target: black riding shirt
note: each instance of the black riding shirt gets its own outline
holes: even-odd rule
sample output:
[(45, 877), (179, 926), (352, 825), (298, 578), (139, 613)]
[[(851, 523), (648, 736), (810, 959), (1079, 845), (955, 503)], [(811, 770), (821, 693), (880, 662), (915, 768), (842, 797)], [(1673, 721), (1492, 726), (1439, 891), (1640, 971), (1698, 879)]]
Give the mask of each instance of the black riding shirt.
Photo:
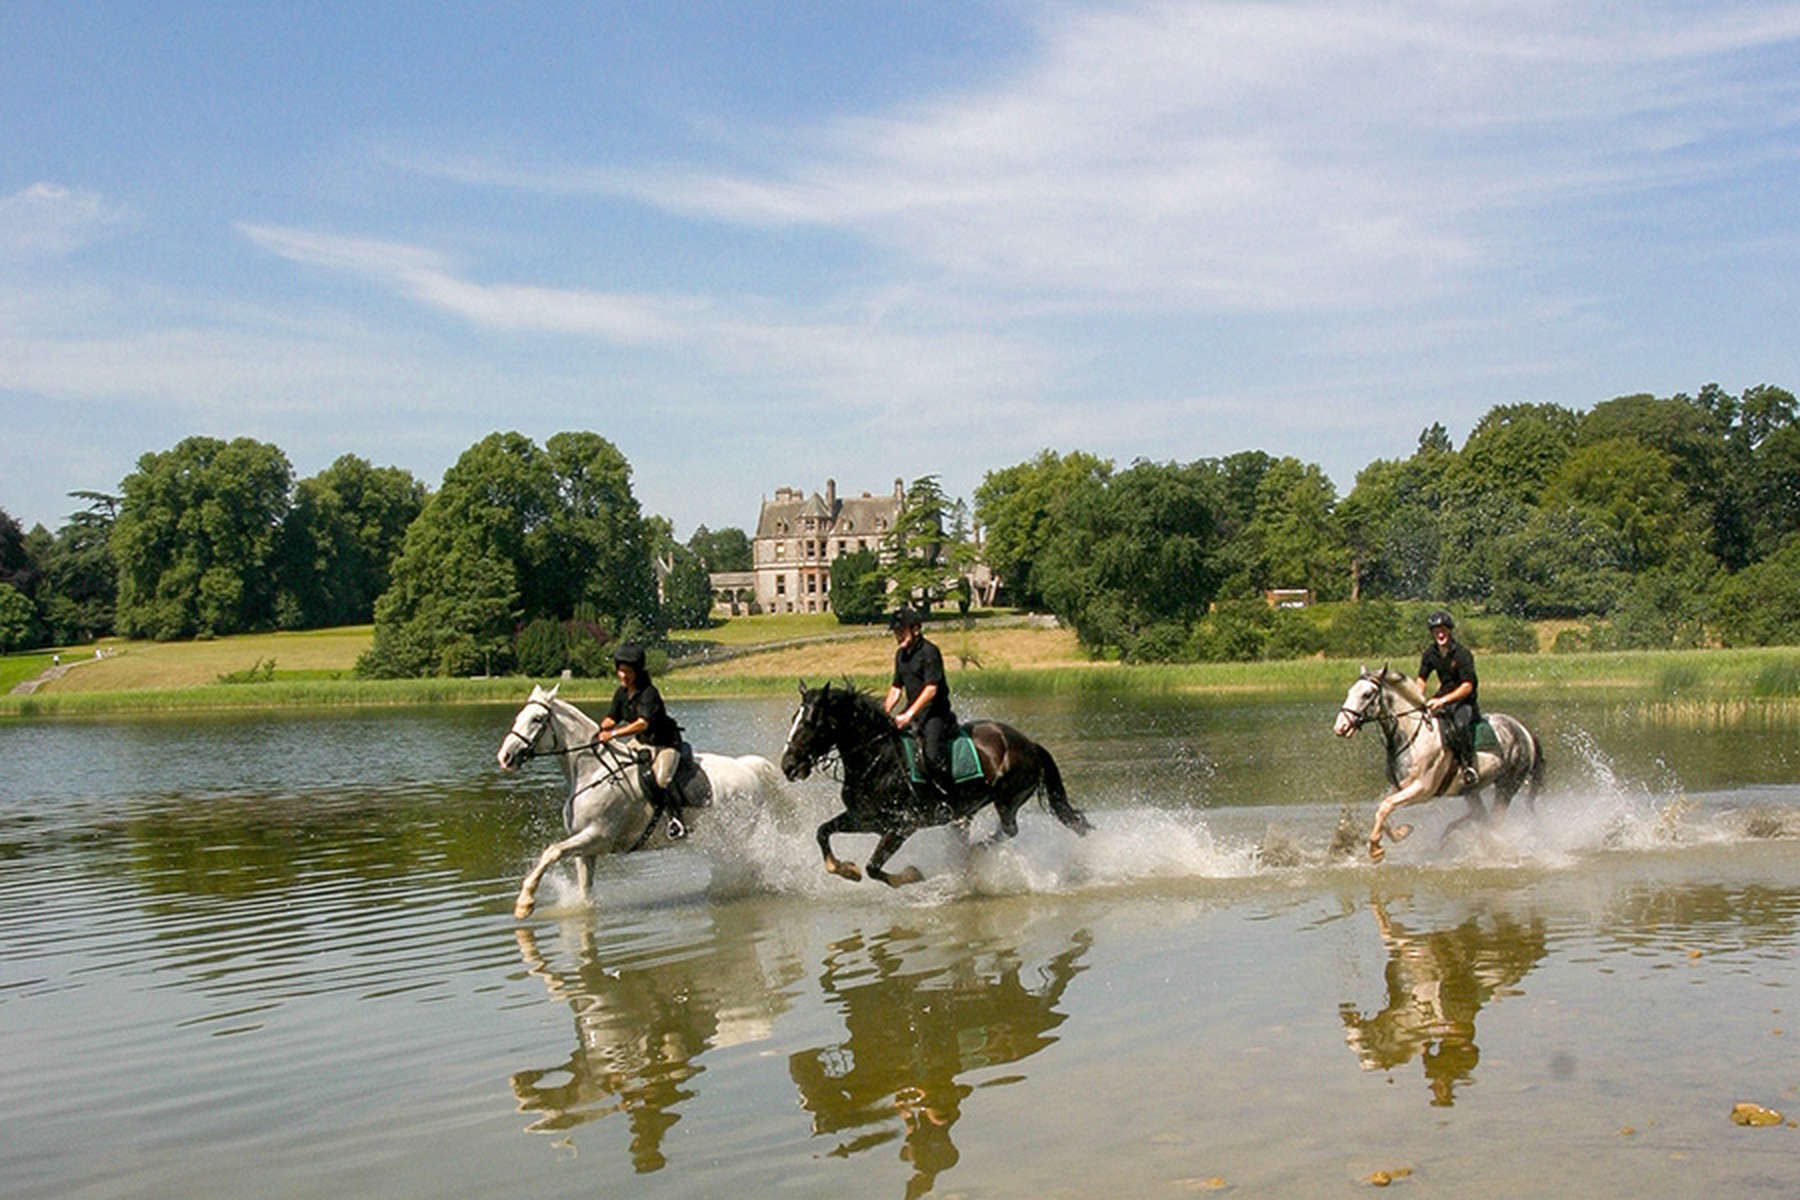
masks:
[(1443, 650), (1434, 642), (1424, 650), (1418, 676), (1423, 679), (1435, 672), (1439, 681), (1436, 697), (1444, 695), (1464, 682), (1469, 683), (1471, 689), (1467, 697), (1457, 702), (1459, 706), (1467, 704), (1478, 719), (1478, 682), (1472, 652), (1452, 638)]
[(937, 687), (936, 694), (918, 716), (920, 720), (953, 719), (949, 688), (941, 654), (937, 647), (921, 635), (916, 637), (906, 646), (896, 650), (892, 685), (902, 689), (909, 707), (924, 688), (934, 683)]
[(619, 725), (628, 724), (640, 717), (646, 719), (647, 727), (639, 737), (644, 743), (659, 748), (679, 748), (681, 729), (668, 712), (660, 693), (654, 684), (646, 682), (634, 696), (623, 686), (616, 688), (608, 715)]

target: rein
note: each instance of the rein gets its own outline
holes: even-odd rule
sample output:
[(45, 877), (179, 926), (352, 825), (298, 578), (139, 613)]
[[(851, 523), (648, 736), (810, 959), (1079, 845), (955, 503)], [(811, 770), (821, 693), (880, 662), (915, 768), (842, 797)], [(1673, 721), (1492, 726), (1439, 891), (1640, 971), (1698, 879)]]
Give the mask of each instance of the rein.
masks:
[(561, 730), (554, 708), (545, 700), (531, 700), (525, 707), (537, 706), (544, 710), (546, 717), (546, 729), (552, 733), (553, 746), (546, 750), (537, 750), (536, 738), (527, 743), (520, 755), (521, 762), (537, 756), (568, 757), (592, 750), (600, 769), (600, 776), (572, 789), (566, 804), (571, 804), (581, 794), (603, 784), (624, 780), (627, 776), (629, 767), (635, 763), (635, 758), (630, 752), (619, 749), (601, 749), (616, 745), (610, 740), (604, 742), (597, 738), (582, 744), (561, 745)]
[[(906, 734), (889, 724), (884, 729), (873, 729), (857, 741), (847, 742), (842, 720), (834, 720), (832, 730), (833, 739), (829, 748), (813, 760), (812, 769), (841, 785), (845, 780), (838, 770), (852, 770), (844, 760), (847, 752), (853, 756), (889, 741), (897, 741)], [(904, 755), (902, 751), (898, 757), (903, 763)], [(870, 767), (880, 765), (872, 760)]]
[(1373, 719), (1381, 726), (1392, 757), (1411, 748), (1422, 734), (1427, 722), (1423, 719), (1415, 724), (1412, 734), (1400, 743), (1399, 727), (1401, 718), (1411, 715), (1421, 715), (1428, 718), (1433, 714), (1427, 706), (1419, 706), (1397, 711), (1390, 705), (1388, 685), (1382, 680), (1370, 678), (1376, 685), (1377, 712), (1372, 716), (1366, 712), (1367, 704), (1361, 711), (1342, 705), (1339, 712), (1352, 717), (1356, 730)]

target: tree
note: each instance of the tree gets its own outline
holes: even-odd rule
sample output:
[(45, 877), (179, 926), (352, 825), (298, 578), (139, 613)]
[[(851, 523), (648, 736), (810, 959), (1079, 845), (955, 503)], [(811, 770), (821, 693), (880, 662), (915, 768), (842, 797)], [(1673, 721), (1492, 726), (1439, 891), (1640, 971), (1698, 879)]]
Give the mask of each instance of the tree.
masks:
[(597, 623), (615, 631), (629, 624), (655, 630), (658, 616), (649, 536), (629, 484), (629, 466), (612, 444), (592, 433), (557, 433), (541, 449), (519, 433), (494, 433), (464, 452), (408, 530), (387, 591), (376, 604), (374, 642), (358, 668), (369, 674), (392, 675), (493, 673), (513, 667), (515, 628), (539, 616), (565, 621), (590, 611)]
[(88, 641), (113, 631), (117, 573), (109, 544), (119, 502), (115, 495), (79, 490), (70, 496), (85, 501), (88, 507), (72, 514), (41, 557), (40, 606), (50, 639), (60, 645)]
[(1662, 452), (1626, 437), (1586, 445), (1571, 455), (1546, 494), (1546, 506), (1567, 505), (1600, 521), (1619, 537), (1622, 570), (1634, 573), (1681, 562), (1703, 551), (1704, 515), (1695, 509), (1678, 481), (1675, 461)]
[(895, 594), (900, 603), (915, 602), (927, 611), (943, 596), (948, 567), (945, 545), (944, 520), (948, 505), (936, 475), (926, 475), (914, 480), (908, 489), (893, 526), (882, 542), (888, 574), (895, 584)]
[(1215, 535), (1222, 507), (1218, 476), (1210, 464), (1157, 464), (1141, 460), (1104, 481), (1063, 493), (1051, 514), (1060, 536), (1049, 544), (1039, 567), (1047, 602), (1090, 649), (1114, 648), (1125, 658), (1168, 657), (1178, 651), (1193, 624), (1218, 592)]
[(36, 572), (26, 545), (26, 536), (16, 520), (3, 510), (0, 510), (0, 584), (7, 584), (29, 596), (35, 582)]
[(1254, 512), (1242, 536), (1252, 548), (1254, 581), (1259, 590), (1274, 587), (1305, 587), (1324, 598), (1335, 598), (1347, 592), (1347, 553), (1332, 519), (1336, 500), (1335, 489), (1321, 468), (1289, 457), (1273, 463), (1257, 485)]
[(1112, 463), (1078, 451), (1064, 457), (1044, 449), (1031, 461), (987, 473), (975, 492), (975, 516), (985, 531), (985, 554), (989, 567), (1002, 579), (1014, 603), (1031, 609), (1044, 606), (1042, 583), (1036, 569), (1047, 547), (1061, 535), (1051, 515), (1059, 496), (1105, 479), (1112, 471)]
[(1793, 537), (1776, 553), (1718, 582), (1710, 599), (1711, 619), (1722, 641), (1729, 646), (1800, 644), (1800, 536)]
[(396, 467), (376, 468), (356, 455), (343, 455), (319, 475), (300, 481), (283, 527), (283, 582), (278, 622), (287, 628), (314, 628), (372, 621), (375, 600), (387, 589), (391, 568), (403, 545), (405, 531), (424, 506), (426, 487), (408, 472)]
[(9, 583), (0, 583), (0, 653), (7, 653), (17, 647), (25, 644), (33, 629), (36, 619), (36, 608), (30, 599)]
[(665, 581), (663, 613), (667, 626), (672, 629), (690, 630), (707, 628), (711, 623), (713, 596), (709, 573), (700, 556), (688, 548), (679, 546), (674, 549), (671, 569)]
[(590, 431), (554, 434), (544, 445), (551, 485), (544, 528), (529, 538), (531, 577), (521, 581), (528, 611), (568, 618), (585, 602), (617, 626), (634, 617), (652, 631), (660, 628), (649, 530), (630, 485), (631, 467), (621, 452), (606, 439)]
[(242, 437), (228, 442), (192, 436), (165, 453), (146, 453), (121, 484), (122, 499), (110, 543), (119, 574), (116, 616), (119, 633), (165, 640), (196, 635), (224, 635), (273, 625), (280, 530), (288, 507), (293, 473), (286, 457), (277, 447)]
[(742, 529), (731, 527), (711, 531), (702, 523), (687, 541), (687, 547), (697, 554), (709, 572), (746, 571), (753, 569), (753, 548), (750, 540)]
[(859, 550), (839, 555), (832, 561), (830, 569), (830, 596), (832, 609), (840, 624), (867, 624), (879, 622), (883, 618), (887, 591), (887, 577), (878, 555), (873, 550)]
[(1501, 493), (1526, 506), (1538, 504), (1547, 485), (1573, 450), (1581, 417), (1572, 410), (1553, 404), (1515, 404), (1494, 407), (1474, 426), (1450, 473), (1450, 489), (1474, 493)]

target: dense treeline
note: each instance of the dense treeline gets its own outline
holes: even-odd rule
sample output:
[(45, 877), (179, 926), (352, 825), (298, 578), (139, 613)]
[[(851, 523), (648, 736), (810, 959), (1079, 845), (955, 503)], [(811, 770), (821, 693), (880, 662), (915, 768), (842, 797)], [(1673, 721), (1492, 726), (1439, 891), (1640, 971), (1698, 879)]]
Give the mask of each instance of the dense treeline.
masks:
[[(1481, 618), (1485, 645), (1530, 648), (1530, 619), (1567, 618), (1570, 646), (1649, 647), (1800, 642), (1800, 432), (1793, 395), (1766, 385), (1732, 396), (1711, 385), (1692, 396), (1626, 395), (1582, 412), (1546, 404), (1498, 405), (1456, 447), (1441, 424), (1425, 430), (1409, 457), (1369, 463), (1343, 498), (1317, 465), (1252, 451), (1182, 464), (1139, 460), (1123, 468), (1085, 452), (1050, 453), (987, 474), (974, 496), (984, 555), (1017, 605), (1057, 612), (1093, 652), (1133, 660), (1256, 658), (1416, 647), (1418, 608), (1429, 600)], [(169, 639), (374, 621), (375, 637), (361, 669), (375, 675), (604, 672), (612, 643), (706, 624), (711, 603), (707, 572), (749, 568), (750, 541), (740, 529), (699, 530), (682, 546), (665, 519), (640, 513), (627, 460), (597, 433), (558, 433), (540, 447), (517, 433), (496, 433), (469, 447), (433, 493), (407, 472), (346, 455), (316, 476), (296, 482), (286, 455), (269, 443), (196, 437), (143, 457), (115, 494), (89, 492), (60, 531), (24, 530), (0, 511), (0, 649), (80, 642), (107, 634)], [(876, 620), (897, 595), (967, 603), (968, 509), (926, 476), (913, 482), (901, 520), (880, 555), (846, 556), (833, 566), (833, 604), (849, 619)], [(1286, 587), (1353, 604), (1301, 613), (1269, 608), (1264, 595)]]
[(751, 544), (741, 530), (698, 530), (686, 546), (676, 544), (668, 521), (642, 515), (630, 489), (630, 465), (613, 445), (594, 433), (558, 433), (541, 448), (517, 433), (494, 434), (466, 450), (434, 494), (408, 472), (346, 455), (316, 476), (298, 481), (280, 448), (250, 439), (188, 438), (166, 452), (144, 454), (117, 494), (78, 493), (87, 506), (54, 535), (39, 527), (27, 534), (0, 511), (0, 649), (78, 643), (109, 634), (167, 640), (275, 629), (308, 629), (373, 621), (376, 632), (362, 672), (380, 676), (500, 672), (605, 674), (610, 646), (622, 638), (705, 625), (712, 601), (708, 571), (748, 567)]
[(1425, 430), (1412, 456), (1368, 464), (1342, 500), (1318, 467), (1253, 451), (1185, 464), (1138, 461), (1123, 469), (1087, 454), (1050, 454), (988, 474), (976, 492), (976, 514), (987, 529), (986, 556), (1023, 604), (1045, 606), (1070, 622), (1089, 649), (1130, 659), (1249, 658), (1321, 651), (1337, 644), (1322, 623), (1273, 614), (1263, 599), (1270, 589), (1307, 589), (1319, 600), (1371, 600), (1354, 619), (1371, 639), (1410, 620), (1397, 602), (1435, 600), (1517, 619), (1570, 618), (1582, 624), (1564, 637), (1569, 645), (1640, 648), (1800, 641), (1800, 434), (1793, 395), (1766, 385), (1732, 396), (1711, 385), (1695, 396), (1626, 395), (1584, 413), (1544, 404), (1498, 406), (1481, 419), (1459, 450), (1440, 424)]

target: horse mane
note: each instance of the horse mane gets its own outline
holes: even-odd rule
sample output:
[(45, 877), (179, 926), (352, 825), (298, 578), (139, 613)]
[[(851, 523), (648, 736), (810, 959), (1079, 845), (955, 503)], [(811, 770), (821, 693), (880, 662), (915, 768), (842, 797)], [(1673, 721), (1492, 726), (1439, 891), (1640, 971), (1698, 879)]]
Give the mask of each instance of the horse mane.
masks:
[(546, 691), (541, 688), (534, 688), (532, 699), (544, 702), (553, 713), (570, 717), (577, 722), (587, 736), (591, 736), (598, 732), (599, 724), (571, 702), (560, 698), (557, 694), (560, 685)]
[(824, 690), (828, 697), (845, 697), (849, 706), (848, 710), (852, 717), (858, 721), (886, 732), (892, 732), (894, 728), (890, 717), (875, 696), (847, 678), (842, 686), (826, 683)]
[(1380, 675), (1381, 681), (1413, 706), (1422, 706), (1425, 701), (1424, 695), (1419, 689), (1415, 679), (1403, 672), (1384, 665)]

